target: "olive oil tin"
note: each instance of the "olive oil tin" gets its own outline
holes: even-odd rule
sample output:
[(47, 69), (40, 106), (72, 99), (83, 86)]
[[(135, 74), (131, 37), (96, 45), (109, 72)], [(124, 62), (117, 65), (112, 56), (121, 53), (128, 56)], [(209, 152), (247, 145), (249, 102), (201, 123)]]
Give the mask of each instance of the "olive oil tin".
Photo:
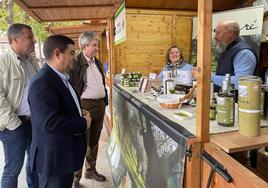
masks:
[(261, 80), (259, 77), (253, 76), (241, 76), (243, 77), (239, 77), (238, 94), (238, 98), (239, 108), (243, 109), (252, 110), (260, 110), (261, 94)]
[(260, 110), (261, 98), (261, 80), (259, 77), (253, 76), (242, 76), (244, 77), (239, 77), (238, 93), (238, 97), (239, 113), (238, 112), (239, 119), (238, 117), (239, 125), (239, 131), (241, 135), (250, 136), (259, 136), (260, 132), (260, 116), (261, 108)]
[(255, 136), (259, 136), (260, 134), (260, 110), (244, 110), (239, 108), (239, 119), (238, 117), (239, 125), (239, 131), (241, 135), (254, 137)]

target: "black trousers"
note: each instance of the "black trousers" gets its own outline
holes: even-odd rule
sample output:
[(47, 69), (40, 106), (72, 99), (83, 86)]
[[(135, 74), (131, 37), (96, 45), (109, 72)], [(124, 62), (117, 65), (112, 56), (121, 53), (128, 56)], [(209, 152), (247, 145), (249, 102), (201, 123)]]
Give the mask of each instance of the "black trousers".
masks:
[(39, 188), (71, 188), (72, 186), (74, 176), (72, 172), (71, 174), (68, 174), (62, 177), (50, 177), (44, 176), (40, 174), (38, 174), (39, 180)]
[[(95, 169), (97, 157), (99, 142), (101, 131), (103, 127), (103, 122), (105, 110), (105, 102), (104, 98), (96, 100), (92, 99), (85, 99), (81, 100), (81, 104), (82, 108), (90, 112), (91, 117), (92, 119), (91, 126), (86, 132), (87, 146), (87, 150), (85, 160), (85, 162), (86, 174), (88, 170)], [(76, 181), (81, 179), (82, 173), (82, 169), (75, 173), (75, 179)]]

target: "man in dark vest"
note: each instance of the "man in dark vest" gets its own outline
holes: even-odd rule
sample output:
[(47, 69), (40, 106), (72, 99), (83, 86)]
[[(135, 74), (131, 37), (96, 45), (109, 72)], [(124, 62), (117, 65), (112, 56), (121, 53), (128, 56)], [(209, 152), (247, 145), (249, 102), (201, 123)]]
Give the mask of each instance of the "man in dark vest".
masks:
[(234, 85), (236, 91), (238, 88), (238, 77), (242, 75), (253, 75), (255, 71), (257, 63), (257, 57), (254, 51), (251, 47), (241, 40), (239, 36), (240, 32), (240, 27), (237, 22), (232, 20), (227, 20), (229, 21), (220, 22), (217, 26), (215, 33), (215, 37), (214, 37), (216, 41), (218, 46), (224, 47), (225, 50), (220, 55), (217, 61), (216, 73), (212, 75), (212, 80), (214, 84), (214, 91), (218, 92), (220, 90), (225, 74), (229, 73), (231, 76), (231, 84), (235, 84)]

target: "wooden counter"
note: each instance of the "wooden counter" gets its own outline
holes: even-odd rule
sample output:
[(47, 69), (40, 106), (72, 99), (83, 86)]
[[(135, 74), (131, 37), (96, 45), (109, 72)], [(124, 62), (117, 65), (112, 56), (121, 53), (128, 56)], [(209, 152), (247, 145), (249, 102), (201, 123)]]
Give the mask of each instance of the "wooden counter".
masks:
[[(267, 128), (261, 128), (261, 136), (257, 137), (249, 137), (240, 135), (238, 131), (238, 116), (236, 113), (235, 118), (235, 127), (225, 127), (219, 126), (215, 120), (210, 122), (210, 138), (212, 142), (216, 144), (223, 149), (226, 153), (231, 153), (248, 150), (265, 146), (268, 146), (268, 134), (267, 121), (262, 120), (261, 125)], [(174, 117), (173, 113), (179, 109), (167, 109), (161, 108), (156, 100), (152, 98), (150, 94), (146, 93), (139, 93), (136, 88), (126, 87), (120, 86), (125, 91), (133, 96), (137, 99), (149, 106), (169, 119), (177, 123), (188, 131), (194, 135), (196, 135), (195, 129), (195, 118), (188, 119), (184, 120), (178, 120)], [(195, 108), (188, 105), (183, 105), (182, 109), (191, 113), (195, 115)]]
[[(205, 187), (205, 185), (199, 186), (200, 175), (196, 172), (202, 171), (202, 182), (207, 182), (208, 177), (211, 167), (205, 162), (200, 160), (200, 154), (202, 153), (202, 144), (199, 138), (195, 136), (195, 118), (184, 120), (178, 120), (174, 118), (174, 112), (179, 109), (165, 109), (161, 108), (156, 100), (146, 93), (139, 93), (136, 88), (123, 87), (116, 85), (114, 87), (123, 98), (114, 103), (118, 106), (114, 109), (118, 111), (122, 105), (126, 107), (121, 111), (116, 114), (124, 114), (124, 111), (131, 111), (136, 112), (130, 106), (136, 107), (140, 114), (144, 114), (144, 118), (149, 118), (149, 121), (138, 121), (141, 122), (151, 122), (165, 133), (168, 137), (177, 142), (177, 140), (181, 148), (185, 146), (185, 151), (192, 150), (192, 157), (185, 157), (184, 187)], [(224, 127), (218, 126), (216, 121), (210, 121), (210, 143), (203, 145), (206, 149), (204, 150), (223, 166), (229, 173), (234, 180), (232, 183), (228, 183), (217, 173), (214, 174), (213, 184), (218, 185), (214, 187), (245, 187), (245, 185), (256, 188), (268, 186), (265, 182), (251, 172), (245, 167), (233, 158), (227, 153), (242, 151), (262, 147), (268, 145), (268, 127), (262, 129), (261, 137), (249, 137), (241, 136), (237, 130), (238, 126), (232, 127)], [(128, 126), (125, 124), (129, 122), (128, 117), (123, 117), (123, 120), (116, 122), (123, 122), (122, 127), (118, 130), (122, 131), (124, 127), (129, 127), (125, 130), (138, 126), (136, 124), (131, 121), (131, 125), (135, 125), (137, 126)], [(191, 113), (195, 114), (195, 108), (185, 104), (182, 109)], [(133, 115), (134, 119), (139, 118), (137, 115)], [(124, 100), (132, 105), (128, 105), (122, 101), (124, 101)], [(181, 136), (174, 136), (173, 133), (179, 134)], [(262, 124), (267, 124), (267, 121), (262, 121)], [(157, 117), (157, 122), (152, 120)], [(181, 142), (182, 137), (185, 141)], [(125, 135), (126, 139), (130, 137)], [(119, 140), (124, 140), (123, 143), (127, 142), (123, 139)], [(192, 133), (191, 136), (187, 134)], [(146, 140), (144, 143), (148, 143)], [(179, 152), (186, 153), (181, 151)]]
[[(172, 121), (178, 124), (194, 135), (196, 135), (196, 124), (195, 120), (196, 114), (196, 109), (190, 105), (184, 104), (181, 109), (169, 109), (161, 108), (159, 104), (156, 100), (156, 99), (152, 97), (150, 93), (143, 93), (137, 92), (138, 88), (132, 87), (126, 87), (119, 85), (118, 86), (138, 100), (147, 105), (151, 108), (155, 110), (163, 115)], [(230, 132), (237, 131), (238, 129), (238, 116), (236, 113), (235, 118), (235, 125), (232, 127), (225, 127), (217, 125), (217, 124), (216, 120), (214, 120), (210, 121), (209, 132), (211, 134), (216, 134)], [(194, 115), (194, 118), (185, 119), (183, 120), (179, 120), (175, 118), (174, 113), (175, 112), (180, 111), (178, 110), (186, 111)], [(267, 121), (261, 121), (261, 125), (264, 126), (268, 126), (268, 125)]]
[(250, 137), (244, 136), (239, 134), (239, 131), (235, 131), (226, 133), (222, 133), (210, 135), (210, 141), (216, 144), (220, 147), (226, 152), (228, 153), (232, 153), (242, 151), (259, 148), (266, 146), (268, 146), (268, 129), (266, 126), (265, 128), (261, 128), (261, 135), (257, 137)]

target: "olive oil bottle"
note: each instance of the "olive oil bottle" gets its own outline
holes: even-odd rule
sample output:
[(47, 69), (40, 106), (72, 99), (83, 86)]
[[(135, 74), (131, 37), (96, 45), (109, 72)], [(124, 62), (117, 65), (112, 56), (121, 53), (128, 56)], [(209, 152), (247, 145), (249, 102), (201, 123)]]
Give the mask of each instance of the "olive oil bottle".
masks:
[(228, 74), (226, 74), (222, 86), (222, 88), (218, 94), (217, 99), (217, 105), (216, 109), (217, 113), (217, 121), (218, 125), (226, 127), (234, 126), (234, 107), (235, 105), (234, 100), (234, 96), (230, 91), (230, 75)]
[(216, 100), (215, 95), (216, 97), (215, 93), (211, 94), (213, 95), (211, 99), (210, 100), (210, 111), (209, 116), (210, 120), (215, 120), (216, 118)]

